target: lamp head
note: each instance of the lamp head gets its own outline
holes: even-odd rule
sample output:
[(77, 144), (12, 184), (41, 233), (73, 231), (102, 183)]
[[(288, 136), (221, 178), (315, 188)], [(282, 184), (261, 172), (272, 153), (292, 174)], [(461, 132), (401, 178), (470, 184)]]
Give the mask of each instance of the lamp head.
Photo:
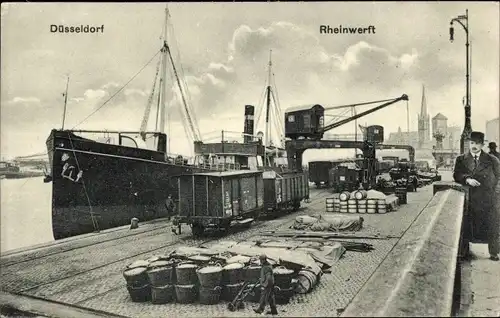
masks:
[(450, 22), (449, 35), (450, 33), (450, 42), (453, 42), (454, 38), (454, 33), (453, 22)]

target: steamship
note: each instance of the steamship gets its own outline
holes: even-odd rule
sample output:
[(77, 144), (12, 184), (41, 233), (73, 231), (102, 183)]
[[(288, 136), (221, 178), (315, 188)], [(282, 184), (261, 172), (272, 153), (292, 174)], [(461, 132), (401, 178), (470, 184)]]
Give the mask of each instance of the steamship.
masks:
[[(46, 176), (44, 182), (52, 184), (52, 224), (54, 239), (60, 239), (129, 224), (131, 218), (136, 217), (143, 221), (164, 217), (165, 213), (164, 203), (169, 194), (176, 198), (176, 187), (175, 176), (188, 173), (203, 171), (213, 171), (212, 168), (189, 163), (181, 156), (172, 158), (167, 155), (167, 136), (165, 132), (165, 101), (167, 65), (170, 65), (175, 75), (176, 83), (185, 103), (184, 90), (176, 68), (165, 35), (157, 66), (155, 79), (140, 131), (125, 131), (52, 129), (46, 142), (49, 158), (50, 171)], [(148, 132), (145, 128), (150, 112), (153, 100), (158, 100), (157, 119), (160, 123), (155, 131)], [(96, 140), (85, 137), (87, 133), (104, 136)], [(152, 150), (144, 146), (146, 140), (153, 141), (155, 145)], [(158, 85), (158, 98), (152, 98)], [(167, 7), (165, 26), (168, 22), (169, 14)], [(67, 89), (66, 87), (65, 108), (67, 100)], [(186, 113), (188, 106), (184, 105)]]
[[(137, 217), (141, 222), (166, 217), (164, 203), (169, 194), (177, 200), (177, 175), (208, 171), (252, 169), (257, 157), (266, 157), (269, 161), (275, 156), (283, 156), (283, 149), (272, 147), (265, 148), (260, 137), (254, 137), (254, 106), (245, 105), (244, 143), (229, 142), (224, 139), (217, 143), (202, 143), (195, 119), (186, 102), (185, 89), (171, 55), (169, 46), (164, 39), (153, 87), (139, 131), (80, 130), (52, 129), (46, 142), (49, 158), (49, 172), (43, 182), (52, 184), (52, 226), (54, 238), (59, 239), (103, 230), (129, 224), (132, 217)], [(167, 136), (165, 132), (165, 86), (167, 70), (167, 64), (171, 66), (182, 101), (186, 119), (194, 139), (195, 161), (189, 163), (184, 157), (170, 157), (167, 153)], [(146, 131), (146, 126), (150, 113), (153, 99), (158, 101), (156, 116), (158, 125), (155, 131)], [(85, 133), (103, 136), (96, 140), (84, 137)], [(143, 146), (148, 141), (154, 140), (153, 150)], [(166, 9), (166, 25), (169, 17), (168, 9)], [(154, 97), (158, 82), (158, 97)], [(65, 105), (66, 110), (67, 92), (66, 86)]]

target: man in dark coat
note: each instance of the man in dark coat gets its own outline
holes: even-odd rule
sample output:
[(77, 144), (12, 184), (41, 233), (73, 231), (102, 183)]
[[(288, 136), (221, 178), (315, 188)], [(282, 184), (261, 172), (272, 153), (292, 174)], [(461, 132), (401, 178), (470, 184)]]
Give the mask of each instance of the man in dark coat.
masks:
[(489, 154), (496, 156), (500, 161), (500, 153), (496, 151), (497, 146), (495, 142), (490, 142), (488, 146), (489, 150), (490, 150)]
[(267, 313), (273, 315), (278, 315), (276, 305), (274, 289), (275, 288), (274, 281), (274, 275), (273, 270), (271, 264), (267, 260), (267, 256), (264, 254), (260, 255), (261, 271), (260, 280), (260, 284), (262, 288), (261, 294), (260, 303), (258, 308), (253, 310), (260, 315), (264, 310), (268, 302), (271, 310)]
[(490, 260), (499, 261), (500, 243), (499, 235), (500, 227), (500, 216), (498, 198), (500, 194), (498, 184), (500, 177), (500, 159), (481, 150), (484, 145), (484, 134), (480, 132), (472, 132), (470, 138), (470, 152), (461, 155), (456, 158), (454, 173), (454, 180), (459, 183), (469, 186), (469, 192), (468, 213), (465, 217), (464, 238), (464, 245), (466, 256), (470, 256), (468, 246), (470, 241), (474, 242), (487, 243), (490, 255)]

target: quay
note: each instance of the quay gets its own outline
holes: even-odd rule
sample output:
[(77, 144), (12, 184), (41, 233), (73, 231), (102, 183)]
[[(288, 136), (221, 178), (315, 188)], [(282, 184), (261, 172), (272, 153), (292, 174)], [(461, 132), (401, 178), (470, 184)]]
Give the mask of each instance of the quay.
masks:
[[(318, 286), (311, 293), (294, 295), (289, 304), (278, 306), (279, 316), (451, 316), (461, 312), (463, 316), (470, 314), (470, 288), (485, 288), (487, 272), (478, 272), (470, 264), (461, 266), (458, 258), (465, 193), (448, 181), (420, 188), (415, 192), (408, 193), (408, 204), (402, 205), (395, 211), (384, 214), (363, 214), (364, 226), (359, 233), (378, 234), (380, 239), (352, 239), (371, 244), (375, 249), (367, 253), (348, 252), (331, 268), (331, 272), (323, 275)], [(209, 238), (194, 239), (189, 228), (184, 228), (181, 235), (172, 234), (168, 220), (141, 223), (138, 229), (131, 230), (126, 227), (61, 240), (3, 254), (0, 259), (2, 288), (0, 300), (3, 315), (8, 315), (8, 310), (49, 317), (103, 317), (107, 316), (136, 317), (202, 317), (255, 316), (250, 302), (244, 309), (234, 312), (228, 311), (226, 301), (216, 305), (135, 303), (130, 300), (122, 273), (124, 268), (133, 261), (167, 253), (179, 246), (198, 246)], [(311, 189), (311, 202), (303, 205), (299, 211), (277, 218), (256, 222), (248, 229), (231, 232), (218, 240), (239, 241), (265, 231), (287, 229), (298, 215), (325, 213), (325, 199), (332, 196), (328, 190)], [(451, 172), (443, 172), (443, 181), (451, 180)], [(485, 315), (492, 314), (476, 309), (477, 313)], [(482, 280), (483, 286), (476, 286)]]

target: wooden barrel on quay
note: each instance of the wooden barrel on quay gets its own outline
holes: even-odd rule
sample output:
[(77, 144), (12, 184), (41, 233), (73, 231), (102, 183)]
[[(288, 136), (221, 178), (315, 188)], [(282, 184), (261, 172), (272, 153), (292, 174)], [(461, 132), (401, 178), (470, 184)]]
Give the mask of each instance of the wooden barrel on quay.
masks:
[(161, 287), (157, 286), (152, 286), (151, 289), (151, 302), (154, 304), (164, 304), (172, 302), (175, 300), (175, 296), (176, 294), (174, 285), (166, 285)]
[(128, 269), (123, 272), (123, 275), (126, 281), (128, 286), (133, 287), (142, 287), (148, 285), (149, 285), (149, 279), (147, 273), (147, 268), (143, 267), (138, 267), (136, 268)]
[(173, 278), (174, 268), (172, 262), (167, 261), (163, 261), (159, 260), (161, 261), (156, 261), (151, 263), (148, 267), (147, 275), (152, 286), (159, 287), (173, 284)]
[(405, 187), (397, 187), (395, 190), (395, 194), (397, 198), (398, 197), (399, 200), (399, 204), (407, 204), (407, 188)]
[(367, 201), (366, 210), (368, 214), (372, 214), (376, 213), (377, 209), (377, 200), (375, 199), (368, 199)]
[(298, 282), (295, 291), (300, 294), (305, 294), (311, 291), (317, 283), (317, 276), (312, 272), (308, 270), (302, 270), (298, 273), (297, 278)]
[(358, 190), (354, 192), (354, 196), (356, 200), (362, 200), (367, 198), (367, 191), (363, 190)]
[(386, 201), (385, 199), (378, 199), (377, 208), (377, 212), (381, 214), (383, 214), (387, 212), (387, 208)]
[(334, 212), (335, 199), (333, 198), (326, 198), (326, 212)]
[(347, 213), (348, 211), (348, 202), (346, 201), (340, 201), (339, 204), (339, 209), (340, 213)]
[(348, 201), (350, 198), (351, 193), (347, 191), (345, 191), (341, 193), (339, 197), (340, 199), (340, 201)]

